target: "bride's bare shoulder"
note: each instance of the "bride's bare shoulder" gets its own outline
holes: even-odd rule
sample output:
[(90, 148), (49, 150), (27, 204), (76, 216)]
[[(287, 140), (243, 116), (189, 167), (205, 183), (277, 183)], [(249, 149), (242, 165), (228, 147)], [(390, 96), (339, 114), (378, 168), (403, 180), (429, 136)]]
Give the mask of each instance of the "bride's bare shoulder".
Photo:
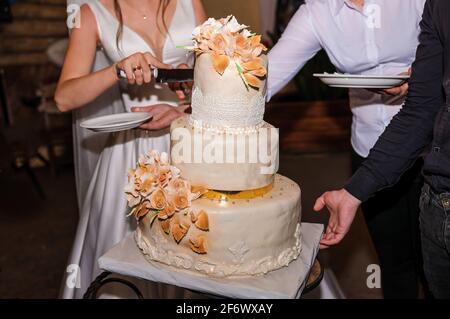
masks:
[(80, 15), (81, 27), (86, 26), (86, 27), (95, 26), (96, 24), (96, 19), (94, 14), (91, 8), (88, 4), (83, 4), (80, 8)]
[(97, 21), (94, 13), (89, 5), (85, 3), (80, 8), (77, 17), (73, 24), (69, 26), (71, 38), (79, 38), (81, 35), (81, 38), (90, 37), (95, 35), (96, 39), (98, 39), (98, 34)]

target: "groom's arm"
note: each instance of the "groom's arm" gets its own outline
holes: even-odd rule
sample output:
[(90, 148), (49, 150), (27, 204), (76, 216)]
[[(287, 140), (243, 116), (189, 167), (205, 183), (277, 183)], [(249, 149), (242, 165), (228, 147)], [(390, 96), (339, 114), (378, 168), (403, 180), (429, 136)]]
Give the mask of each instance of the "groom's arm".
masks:
[(308, 6), (310, 4), (303, 4), (292, 18), (283, 34), (278, 42), (270, 51), (268, 57), (269, 61), (268, 84), (268, 100), (280, 91), (303, 67), (322, 47), (316, 35)]
[[(444, 28), (448, 28), (448, 19), (445, 12), (442, 7), (448, 6), (446, 0), (428, 0), (421, 24), (422, 32), (415, 62), (406, 104), (402, 110), (392, 121), (371, 152), (368, 159), (355, 174), (345, 188), (337, 191), (327, 192), (317, 199), (314, 210), (319, 211), (326, 207), (330, 214), (328, 225), (320, 246), (326, 248), (338, 244), (347, 234), (354, 219), (360, 204), (378, 191), (395, 183), (412, 164), (432, 139), (432, 135), (435, 119), (439, 109), (445, 105), (442, 87), (444, 51), (440, 33)], [(442, 12), (443, 18), (439, 18)]]
[(426, 4), (421, 25), (422, 30), (410, 84), (408, 96), (404, 107), (392, 121), (371, 152), (368, 159), (350, 180), (345, 189), (359, 200), (364, 201), (381, 189), (394, 185), (405, 171), (409, 168), (432, 139), (433, 129), (436, 116), (440, 108), (445, 105), (442, 83), (443, 79), (443, 70), (444, 50), (438, 25), (441, 20), (439, 6), (441, 0), (428, 0)]

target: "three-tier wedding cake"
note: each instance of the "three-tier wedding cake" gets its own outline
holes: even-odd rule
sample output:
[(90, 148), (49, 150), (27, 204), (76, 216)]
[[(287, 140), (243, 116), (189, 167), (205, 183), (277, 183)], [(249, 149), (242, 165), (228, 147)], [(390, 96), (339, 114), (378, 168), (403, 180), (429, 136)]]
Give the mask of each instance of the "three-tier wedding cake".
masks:
[(132, 213), (139, 221), (135, 236), (137, 244), (148, 259), (186, 270), (213, 276), (250, 276), (262, 274), (284, 267), (297, 258), (301, 251), (300, 213), (300, 188), (296, 183), (287, 178), (277, 174), (279, 140), (278, 131), (264, 120), (267, 62), (264, 52), (266, 48), (261, 43), (261, 37), (248, 31), (246, 26), (239, 24), (233, 16), (220, 20), (210, 19), (194, 31), (194, 46), (187, 48), (196, 51), (195, 80), (192, 96), (192, 114), (176, 120), (171, 127), (171, 157), (153, 152), (141, 158), (136, 169), (130, 171), (126, 192)]

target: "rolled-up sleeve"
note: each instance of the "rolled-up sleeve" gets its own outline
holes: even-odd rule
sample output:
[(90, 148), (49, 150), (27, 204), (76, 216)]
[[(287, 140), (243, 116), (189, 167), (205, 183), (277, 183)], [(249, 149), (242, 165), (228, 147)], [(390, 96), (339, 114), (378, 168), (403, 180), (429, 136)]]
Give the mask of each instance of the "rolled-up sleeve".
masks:
[(268, 97), (268, 101), (289, 82), (299, 71), (321, 48), (320, 42), (315, 34), (307, 4), (300, 7), (289, 23), (287, 28), (278, 42), (269, 53)]
[(437, 25), (439, 20), (439, 12), (434, 0), (428, 0), (425, 6), (421, 28), (420, 42), (417, 52), (410, 81), (408, 95), (404, 107), (393, 119), (372, 150), (368, 158), (344, 188), (361, 201), (365, 201), (378, 191), (395, 184), (406, 170), (412, 166), (417, 158), (432, 139), (436, 115), (445, 104), (442, 81), (444, 72), (443, 57), (444, 50)]

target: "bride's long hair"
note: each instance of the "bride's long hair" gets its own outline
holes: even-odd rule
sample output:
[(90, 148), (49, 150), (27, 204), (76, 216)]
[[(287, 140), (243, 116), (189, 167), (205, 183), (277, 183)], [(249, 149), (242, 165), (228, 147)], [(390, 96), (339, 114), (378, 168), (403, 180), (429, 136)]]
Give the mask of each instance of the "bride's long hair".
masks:
[[(156, 15), (157, 17), (157, 26), (159, 31), (164, 35), (168, 33), (168, 29), (167, 24), (165, 20), (165, 14), (168, 7), (171, 1), (172, 0), (159, 0), (159, 3)], [(116, 47), (120, 50), (119, 44), (121, 40), (123, 32), (123, 16), (120, 4), (118, 0), (114, 0), (114, 7), (115, 13), (119, 21), (119, 26), (116, 35)]]

